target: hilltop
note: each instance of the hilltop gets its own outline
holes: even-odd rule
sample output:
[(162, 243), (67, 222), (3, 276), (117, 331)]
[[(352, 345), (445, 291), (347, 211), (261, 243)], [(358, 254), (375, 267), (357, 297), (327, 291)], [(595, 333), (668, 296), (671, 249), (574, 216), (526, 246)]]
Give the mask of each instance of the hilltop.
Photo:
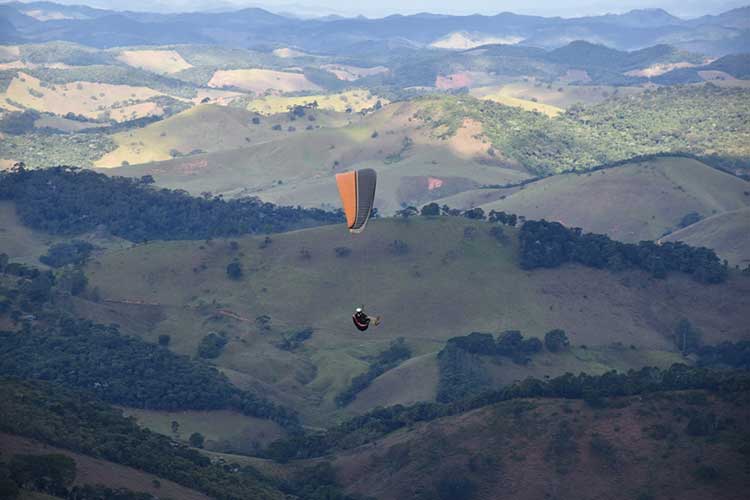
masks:
[(748, 250), (750, 246), (750, 208), (741, 209), (722, 213), (708, 217), (664, 237), (662, 241), (682, 241), (693, 246), (707, 246), (713, 248), (719, 256), (729, 261), (730, 265), (738, 265), (744, 268), (750, 263), (750, 254)]
[[(10, 26), (9, 39), (14, 41), (37, 42), (59, 39), (85, 43), (97, 47), (113, 47), (129, 45), (193, 43), (267, 45), (277, 48), (293, 47), (297, 50), (310, 53), (336, 52), (354, 56), (364, 47), (395, 45), (399, 47), (425, 47), (432, 45), (461, 48), (468, 44), (499, 40), (508, 43), (522, 42), (530, 45), (552, 48), (560, 46), (575, 38), (612, 45), (621, 49), (633, 49), (667, 40), (683, 47), (710, 53), (721, 53), (733, 46), (734, 38), (741, 37), (747, 13), (740, 9), (717, 16), (706, 16), (692, 20), (679, 19), (663, 11), (649, 10), (634, 11), (620, 15), (592, 16), (566, 19), (519, 15), (507, 12), (492, 16), (408, 15), (391, 16), (380, 19), (348, 18), (320, 19), (303, 19), (276, 14), (257, 8), (215, 13), (165, 14), (91, 9), (83, 12), (72, 7), (51, 3), (38, 3), (38, 8), (23, 4), (10, 3), (3, 7), (3, 18)], [(45, 28), (45, 20), (54, 19), (57, 27), (52, 34)]]
[[(485, 211), (500, 210), (525, 216), (531, 219), (545, 218), (598, 233), (605, 233), (618, 240), (632, 242), (657, 239), (691, 222), (684, 218), (693, 212), (699, 219), (750, 206), (750, 184), (744, 180), (720, 171), (693, 159), (665, 157), (630, 163), (589, 173), (565, 174), (546, 178), (526, 185), (519, 189), (476, 191), (476, 200)], [(712, 241), (706, 238), (698, 246), (713, 246)], [(480, 196), (496, 198), (491, 203), (482, 202)]]

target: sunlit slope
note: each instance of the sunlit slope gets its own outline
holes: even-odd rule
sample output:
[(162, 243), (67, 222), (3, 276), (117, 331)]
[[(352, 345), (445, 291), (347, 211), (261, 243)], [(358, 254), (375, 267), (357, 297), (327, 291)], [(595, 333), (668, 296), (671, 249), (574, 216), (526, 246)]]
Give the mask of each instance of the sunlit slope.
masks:
[[(434, 355), (448, 338), (476, 331), (521, 330), (525, 335), (541, 337), (552, 328), (565, 328), (575, 345), (586, 344), (589, 349), (575, 349), (565, 355), (540, 357), (528, 367), (535, 373), (554, 375), (563, 371), (602, 371), (609, 366), (626, 367), (674, 362), (671, 334), (679, 319), (686, 317), (703, 330), (705, 342), (741, 338), (749, 334), (740, 313), (750, 306), (750, 281), (732, 278), (727, 284), (705, 287), (682, 275), (656, 282), (638, 273), (615, 274), (578, 267), (526, 272), (518, 268), (514, 230), (506, 229), (509, 239), (503, 246), (488, 234), (492, 225), (455, 218), (372, 221), (361, 237), (351, 237), (344, 227), (332, 226), (272, 236), (265, 245), (262, 238), (238, 238), (239, 249), (234, 250), (228, 241), (190, 242), (154, 242), (123, 251), (108, 251), (86, 266), (90, 287), (100, 290), (101, 304), (80, 303), (80, 312), (101, 322), (116, 321), (127, 332), (155, 341), (160, 334), (171, 334), (171, 349), (194, 356), (200, 339), (210, 331), (224, 331), (231, 340), (216, 363), (240, 386), (255, 389), (297, 409), (314, 421), (335, 408), (331, 399), (349, 383), (350, 378), (368, 369), (365, 356), (376, 354), (395, 338), (404, 336), (418, 358), (397, 369), (414, 375), (375, 381), (374, 391), (353, 409), (360, 411), (378, 404), (430, 399), (436, 383)], [(364, 302), (370, 312), (384, 316), (382, 325), (363, 335), (352, 328), (350, 315), (354, 307)], [(277, 347), (283, 336), (309, 326), (315, 331), (299, 349), (288, 352)], [(606, 350), (613, 341), (635, 346), (643, 355), (629, 360)], [(225, 267), (235, 259), (241, 263), (245, 274), (240, 281), (229, 280)], [(263, 330), (255, 321), (262, 314), (270, 318), (270, 330)], [(523, 372), (496, 373), (498, 380), (511, 381)], [(351, 249), (350, 256), (336, 256), (339, 246)]]
[[(153, 175), (158, 185), (186, 190), (196, 195), (206, 191), (227, 196), (254, 195), (266, 200), (287, 204), (330, 208), (339, 205), (334, 179), (336, 173), (355, 168), (374, 167), (380, 174), (377, 206), (381, 213), (392, 213), (404, 204), (420, 204), (481, 186), (515, 182), (528, 178), (528, 174), (487, 153), (488, 146), (481, 136), (481, 124), (467, 120), (451, 138), (437, 139), (414, 116), (419, 104), (397, 103), (363, 118), (357, 115), (308, 112), (317, 118), (311, 122), (306, 116), (290, 122), (287, 114), (263, 117), (260, 124), (233, 132), (239, 142), (246, 133), (251, 142), (247, 147), (193, 155), (156, 163), (113, 169), (111, 174), (132, 176)], [(152, 149), (167, 153), (169, 136), (186, 127), (172, 127), (164, 138), (156, 124), (140, 131), (152, 139), (143, 144), (156, 144)], [(231, 115), (237, 111), (219, 108), (214, 113)], [(142, 147), (124, 134), (119, 138), (135, 144), (131, 147)], [(279, 130), (272, 130), (272, 124), (281, 124), (280, 120), (285, 120)], [(215, 133), (208, 129), (206, 137), (214, 137)], [(171, 120), (185, 115), (185, 121), (192, 116), (184, 113)], [(175, 122), (165, 120), (165, 127)]]
[(382, 104), (387, 104), (387, 100), (379, 97), (364, 89), (354, 89), (345, 92), (302, 96), (267, 96), (251, 100), (246, 109), (266, 115), (271, 115), (277, 113), (284, 113), (294, 106), (304, 106), (315, 102), (318, 109), (340, 112), (344, 112), (348, 109), (352, 112), (358, 112), (366, 108), (373, 108), (378, 101)]
[(684, 158), (661, 158), (588, 173), (553, 176), (526, 186), (503, 199), (481, 205), (486, 210), (503, 210), (535, 219), (543, 218), (559, 221), (568, 226), (576, 226), (592, 232), (605, 233), (618, 240), (634, 242), (646, 239), (654, 240), (677, 228), (685, 215), (695, 211), (705, 217), (722, 212), (740, 209), (750, 205), (750, 196), (744, 195), (750, 188), (748, 182), (712, 168), (698, 161)]
[(117, 133), (113, 137), (119, 147), (96, 162), (97, 167), (118, 167), (124, 162), (137, 164), (170, 159), (176, 153), (183, 155), (198, 151), (209, 152), (240, 148), (251, 143), (267, 140), (272, 134), (269, 125), (255, 125), (251, 122), (254, 114), (241, 109), (209, 104), (194, 107), (169, 118), (144, 127)]
[(714, 249), (721, 258), (727, 259), (730, 265), (739, 265), (744, 267), (750, 264), (750, 208), (745, 208), (712, 216), (666, 236), (662, 241), (682, 241), (693, 246), (706, 246)]
[(576, 104), (587, 105), (597, 104), (610, 97), (632, 95), (641, 92), (645, 89), (638, 87), (621, 87), (597, 85), (570, 85), (560, 82), (544, 83), (533, 80), (529, 81), (518, 81), (502, 85), (474, 88), (470, 93), (477, 98), (493, 100), (507, 105), (521, 107), (528, 110), (536, 108), (541, 112), (553, 116)]
[(119, 85), (81, 81), (55, 85), (46, 82), (22, 72), (18, 72), (4, 92), (0, 92), (0, 108), (19, 110), (23, 108), (60, 115), (71, 113), (91, 119), (110, 119), (120, 122), (151, 116), (161, 116), (164, 112), (163, 108), (151, 99), (164, 94), (150, 88), (141, 86)]

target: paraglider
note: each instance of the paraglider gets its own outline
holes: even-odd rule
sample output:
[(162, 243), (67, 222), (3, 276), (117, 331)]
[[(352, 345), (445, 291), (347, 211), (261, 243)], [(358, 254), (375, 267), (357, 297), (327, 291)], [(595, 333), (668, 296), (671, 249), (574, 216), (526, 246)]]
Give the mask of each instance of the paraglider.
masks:
[[(359, 234), (363, 232), (372, 213), (376, 186), (377, 174), (373, 169), (361, 169), (336, 175), (336, 180), (349, 231), (353, 234)], [(376, 327), (380, 322), (379, 316), (372, 319), (364, 312), (364, 306), (359, 306), (351, 317), (355, 326), (360, 331), (366, 331), (372, 323)]]
[(357, 308), (352, 316), (353, 322), (356, 328), (361, 331), (365, 331), (368, 329), (371, 322), (374, 326), (378, 326), (380, 322), (380, 317), (371, 318), (364, 312), (363, 306)]

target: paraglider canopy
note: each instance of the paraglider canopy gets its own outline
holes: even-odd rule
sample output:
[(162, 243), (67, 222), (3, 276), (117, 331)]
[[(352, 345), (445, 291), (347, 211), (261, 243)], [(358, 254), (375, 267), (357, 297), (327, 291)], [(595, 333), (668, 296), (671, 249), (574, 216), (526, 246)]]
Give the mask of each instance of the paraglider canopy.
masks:
[(359, 233), (363, 231), (372, 211), (376, 186), (376, 172), (372, 169), (362, 169), (336, 175), (336, 180), (343, 207), (347, 221), (347, 225), (352, 233)]

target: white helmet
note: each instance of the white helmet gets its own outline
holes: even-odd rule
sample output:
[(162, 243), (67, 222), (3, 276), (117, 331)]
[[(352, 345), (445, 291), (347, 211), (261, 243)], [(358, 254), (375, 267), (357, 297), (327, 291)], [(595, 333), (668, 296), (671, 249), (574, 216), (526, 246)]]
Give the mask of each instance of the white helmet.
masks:
[(359, 313), (362, 312), (362, 308), (361, 307), (357, 307), (355, 311), (355, 312)]

